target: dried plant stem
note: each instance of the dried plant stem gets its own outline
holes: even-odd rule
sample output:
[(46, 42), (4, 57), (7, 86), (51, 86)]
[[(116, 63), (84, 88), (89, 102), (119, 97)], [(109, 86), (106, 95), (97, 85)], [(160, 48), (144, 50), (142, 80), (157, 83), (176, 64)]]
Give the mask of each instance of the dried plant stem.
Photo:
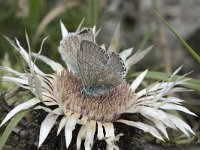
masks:
[(5, 110), (9, 112), (12, 108), (9, 106), (7, 104), (5, 100), (5, 96), (6, 92), (5, 92), (0, 95), (0, 99), (1, 107)]
[(5, 99), (9, 99), (16, 95), (16, 94), (22, 90), (22, 88), (17, 86), (17, 87), (12, 88), (12, 89), (7, 92), (6, 91), (5, 98)]
[(23, 89), (20, 87), (14, 87), (14, 88), (10, 90), (7, 92), (7, 91), (1, 94), (0, 97), (0, 104), (3, 109), (9, 112), (12, 108), (12, 107), (7, 104), (6, 99), (9, 99), (14, 96), (20, 91)]
[[(162, 51), (163, 49), (163, 57), (165, 69), (166, 74), (167, 73), (171, 73), (172, 71), (172, 65), (170, 60), (171, 56), (171, 52), (167, 42), (166, 36), (164, 31), (162, 27), (161, 26), (160, 21), (156, 15), (157, 31), (157, 38), (159, 39), (158, 46)], [(153, 5), (154, 9), (158, 11), (159, 9), (156, 3), (156, 0), (154, 0), (153, 3)]]
[(58, 16), (64, 12), (68, 9), (73, 7), (77, 5), (78, 1), (76, 0), (70, 0), (68, 1), (64, 2), (66, 1), (61, 2), (51, 10), (50, 11), (42, 20), (38, 26), (37, 30), (34, 36), (34, 40), (36, 40), (33, 42), (37, 42), (35, 41), (37, 40), (39, 36), (50, 22)]
[(167, 43), (167, 41), (165, 33), (163, 29), (159, 26), (158, 27), (157, 32), (159, 40), (160, 38), (159, 46), (163, 51), (163, 56), (165, 67), (165, 72), (167, 73), (171, 73), (172, 71), (172, 65), (170, 59), (171, 55), (171, 51)]

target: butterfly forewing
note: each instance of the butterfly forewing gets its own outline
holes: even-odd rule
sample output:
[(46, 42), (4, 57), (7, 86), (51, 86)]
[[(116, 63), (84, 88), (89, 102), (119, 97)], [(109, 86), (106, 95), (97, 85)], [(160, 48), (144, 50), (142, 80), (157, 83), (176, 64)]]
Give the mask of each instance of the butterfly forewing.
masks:
[(111, 88), (115, 87), (124, 81), (124, 65), (119, 55), (113, 53), (113, 54), (106, 53), (106, 51), (93, 42), (84, 40), (81, 43), (80, 47), (80, 51), (78, 51), (77, 56), (78, 64), (80, 71), (81, 77), (84, 87), (91, 87), (100, 91), (105, 91)]

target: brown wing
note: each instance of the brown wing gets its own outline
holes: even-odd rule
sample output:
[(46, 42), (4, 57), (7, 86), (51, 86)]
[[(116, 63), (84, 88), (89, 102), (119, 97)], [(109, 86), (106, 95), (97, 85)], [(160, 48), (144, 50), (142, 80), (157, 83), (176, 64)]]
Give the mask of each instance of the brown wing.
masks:
[(96, 44), (92, 42), (88, 41), (82, 41), (81, 43), (80, 50), (77, 54), (78, 65), (80, 70), (81, 75), (84, 86), (99, 87), (106, 89), (109, 89), (118, 85), (125, 80), (123, 78), (124, 76), (124, 64), (123, 64), (121, 59), (118, 55), (113, 53), (111, 54), (106, 53), (103, 49)]

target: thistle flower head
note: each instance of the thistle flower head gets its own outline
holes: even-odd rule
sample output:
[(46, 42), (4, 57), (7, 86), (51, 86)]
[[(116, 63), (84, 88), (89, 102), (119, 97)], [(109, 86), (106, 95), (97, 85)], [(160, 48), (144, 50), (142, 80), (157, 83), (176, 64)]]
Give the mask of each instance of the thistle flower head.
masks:
[[(86, 28), (80, 29), (81, 24), (75, 33), (69, 33), (61, 22), (62, 39), (58, 50), (67, 66), (67, 69), (62, 66), (58, 63), (42, 55), (33, 53), (27, 53), (16, 39), (16, 45), (11, 41), (10, 42), (21, 55), (28, 65), (25, 73), (21, 73), (6, 67), (1, 67), (0, 69), (13, 74), (13, 76), (3, 76), (3, 80), (12, 82), (21, 87), (29, 90), (33, 93), (35, 97), (17, 106), (11, 111), (8, 114), (2, 122), (1, 126), (20, 111), (28, 108), (41, 109), (49, 113), (41, 124), (38, 147), (43, 143), (56, 122), (59, 124), (57, 135), (64, 127), (66, 147), (69, 147), (72, 139), (72, 132), (75, 128), (76, 124), (80, 124), (81, 127), (77, 136), (77, 149), (81, 149), (81, 143), (85, 138), (85, 149), (91, 149), (93, 144), (94, 135), (96, 134), (98, 139), (106, 141), (108, 149), (118, 149), (115, 143), (123, 134), (115, 135), (113, 123), (118, 122), (135, 127), (150, 133), (157, 138), (161, 140), (165, 138), (169, 139), (166, 129), (168, 127), (176, 130), (178, 129), (188, 136), (190, 133), (194, 134), (190, 126), (178, 117), (165, 110), (178, 110), (192, 115), (196, 115), (182, 105), (183, 100), (168, 95), (172, 93), (183, 90), (182, 88), (177, 88), (176, 86), (186, 81), (181, 78), (174, 82), (170, 81), (161, 83), (157, 82), (142, 90), (136, 92), (136, 90), (145, 77), (147, 70), (143, 72), (130, 84), (125, 81), (124, 77), (131, 66), (136, 63), (146, 55), (152, 47), (150, 47), (143, 51), (140, 51), (131, 56), (132, 49), (125, 50), (118, 54), (113, 53), (114, 49), (118, 49), (116, 42), (119, 38), (119, 27), (117, 28), (107, 52), (104, 48), (95, 43), (95, 38), (99, 31), (95, 32), (95, 28)], [(151, 122), (149, 124), (138, 121), (134, 121), (123, 119), (118, 117), (124, 113), (129, 113), (134, 114), (138, 113), (142, 115)], [(35, 65), (31, 59), (31, 55), (51, 66), (54, 71), (52, 74), (46, 74)], [(98, 94), (93, 94), (86, 89), (88, 85), (103, 90), (103, 92), (95, 92)], [(91, 69), (84, 65), (89, 61), (93, 63), (88, 65), (96, 71), (92, 72), (86, 71)], [(81, 47), (84, 41), (88, 44), (93, 42), (86, 48)], [(87, 51), (93, 47), (92, 52), (94, 57)], [(178, 68), (172, 76), (173, 76), (182, 68)], [(101, 70), (94, 67), (104, 69), (104, 72), (100, 72)], [(98, 74), (104, 74), (103, 78)], [(125, 71), (122, 67), (126, 67)], [(81, 91), (85, 89), (85, 93)], [(52, 108), (51, 106), (57, 106)]]
[[(132, 91), (131, 93), (130, 87), (127, 83), (123, 83), (99, 96), (92, 96), (81, 93), (82, 85), (81, 80), (76, 78), (73, 74), (68, 72), (69, 71), (64, 70), (59, 76), (57, 75), (55, 79), (55, 85), (51, 85), (54, 87), (52, 92), (56, 99), (58, 100), (62, 100), (62, 105), (66, 106), (66, 109), (75, 112), (79, 113), (86, 116), (90, 119), (98, 121), (107, 122), (115, 120), (122, 113), (131, 105), (130, 99), (134, 99), (134, 95)], [(88, 110), (88, 106), (90, 106), (89, 108)]]

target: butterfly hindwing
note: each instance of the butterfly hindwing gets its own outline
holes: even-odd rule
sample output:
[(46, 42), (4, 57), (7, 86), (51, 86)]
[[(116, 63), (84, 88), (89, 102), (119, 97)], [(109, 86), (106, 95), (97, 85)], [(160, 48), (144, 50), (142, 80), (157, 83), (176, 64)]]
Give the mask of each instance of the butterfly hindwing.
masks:
[(83, 28), (80, 32), (76, 33), (71, 33), (60, 42), (60, 47), (59, 45), (58, 51), (60, 52), (63, 59), (66, 63), (69, 68), (69, 70), (73, 72), (74, 75), (79, 76), (80, 74), (79, 68), (77, 62), (77, 51), (79, 51), (81, 42), (83, 40), (93, 41), (94, 43), (94, 36), (92, 30), (93, 29), (87, 28)]

